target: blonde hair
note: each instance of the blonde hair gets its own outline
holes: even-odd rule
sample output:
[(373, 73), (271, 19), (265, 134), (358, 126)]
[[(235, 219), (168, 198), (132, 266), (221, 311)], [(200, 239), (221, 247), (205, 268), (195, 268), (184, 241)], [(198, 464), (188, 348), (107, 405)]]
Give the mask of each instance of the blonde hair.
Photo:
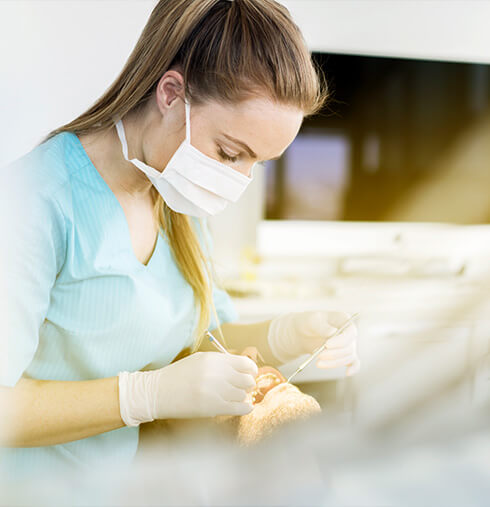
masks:
[[(265, 96), (282, 104), (296, 106), (307, 116), (319, 112), (327, 97), (327, 89), (323, 75), (313, 62), (301, 33), (284, 6), (273, 0), (160, 0), (155, 7), (136, 45), (120, 74), (101, 97), (85, 112), (72, 121), (51, 132), (42, 142), (62, 132), (68, 131), (80, 135), (105, 131), (113, 127), (113, 119), (140, 110), (154, 96), (157, 85), (163, 74), (171, 68), (178, 68), (182, 71), (185, 87), (185, 95), (193, 105), (213, 100), (228, 103), (237, 103), (253, 96)], [(210, 320), (210, 307), (216, 315), (212, 299), (212, 281), (207, 258), (203, 252), (196, 232), (188, 216), (172, 211), (156, 192), (155, 213), (160, 225), (166, 233), (173, 256), (183, 276), (192, 288), (200, 314), (191, 351), (195, 352), (199, 347)]]

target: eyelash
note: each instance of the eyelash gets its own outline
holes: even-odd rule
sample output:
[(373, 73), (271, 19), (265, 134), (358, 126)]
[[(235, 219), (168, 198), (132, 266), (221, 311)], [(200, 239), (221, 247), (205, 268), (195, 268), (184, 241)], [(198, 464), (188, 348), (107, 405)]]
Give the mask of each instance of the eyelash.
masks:
[(218, 150), (219, 157), (220, 156), (222, 159), (230, 161), (233, 163), (237, 161), (238, 160), (238, 156), (231, 157), (224, 152), (220, 147)]

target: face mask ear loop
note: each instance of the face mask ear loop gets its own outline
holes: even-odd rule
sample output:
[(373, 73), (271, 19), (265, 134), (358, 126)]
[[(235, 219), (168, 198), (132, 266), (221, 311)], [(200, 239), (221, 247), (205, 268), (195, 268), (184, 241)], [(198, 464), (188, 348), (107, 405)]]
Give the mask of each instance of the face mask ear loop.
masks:
[(129, 161), (128, 152), (128, 147), (124, 128), (122, 124), (122, 120), (118, 119), (118, 120), (115, 125), (117, 130), (122, 147), (123, 154), (125, 159)]
[(190, 119), (190, 104), (186, 99), (185, 101), (185, 105), (186, 125), (186, 139), (190, 145), (191, 142), (191, 138)]

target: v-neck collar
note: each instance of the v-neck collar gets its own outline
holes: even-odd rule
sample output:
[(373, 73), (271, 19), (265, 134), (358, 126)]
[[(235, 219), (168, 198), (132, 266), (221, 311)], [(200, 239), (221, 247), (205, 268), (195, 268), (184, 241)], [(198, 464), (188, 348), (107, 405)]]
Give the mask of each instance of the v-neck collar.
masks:
[(86, 164), (93, 173), (95, 179), (102, 190), (109, 195), (111, 200), (116, 208), (117, 208), (122, 220), (125, 231), (124, 235), (128, 250), (134, 262), (140, 269), (145, 270), (149, 269), (157, 256), (162, 233), (161, 228), (159, 229), (152, 253), (147, 263), (143, 263), (136, 257), (131, 240), (130, 231), (126, 216), (120, 202), (119, 201), (110, 187), (95, 166), (85, 150), (80, 140), (76, 134), (72, 132), (64, 132), (71, 137), (75, 144), (75, 146), (81, 156), (86, 162)]

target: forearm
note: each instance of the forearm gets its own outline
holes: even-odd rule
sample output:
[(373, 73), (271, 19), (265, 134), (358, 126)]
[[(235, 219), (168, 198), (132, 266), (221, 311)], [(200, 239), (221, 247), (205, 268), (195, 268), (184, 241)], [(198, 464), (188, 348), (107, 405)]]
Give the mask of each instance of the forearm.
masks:
[[(248, 346), (252, 346), (256, 347), (262, 356), (266, 364), (272, 366), (280, 366), (282, 363), (275, 358), (269, 346), (267, 339), (270, 321), (264, 321), (250, 324), (227, 323), (221, 326), (228, 348), (236, 350), (239, 353)], [(208, 340), (203, 340), (202, 350), (216, 350)], [(213, 334), (219, 339), (219, 335), (216, 330)]]
[(81, 439), (123, 427), (124, 423), (121, 418), (119, 409), (118, 376), (88, 381), (46, 381), (21, 378), (14, 388), (0, 387), (0, 405), (2, 409), (2, 416), (0, 422), (0, 446), (9, 447), (32, 447), (54, 445)]

